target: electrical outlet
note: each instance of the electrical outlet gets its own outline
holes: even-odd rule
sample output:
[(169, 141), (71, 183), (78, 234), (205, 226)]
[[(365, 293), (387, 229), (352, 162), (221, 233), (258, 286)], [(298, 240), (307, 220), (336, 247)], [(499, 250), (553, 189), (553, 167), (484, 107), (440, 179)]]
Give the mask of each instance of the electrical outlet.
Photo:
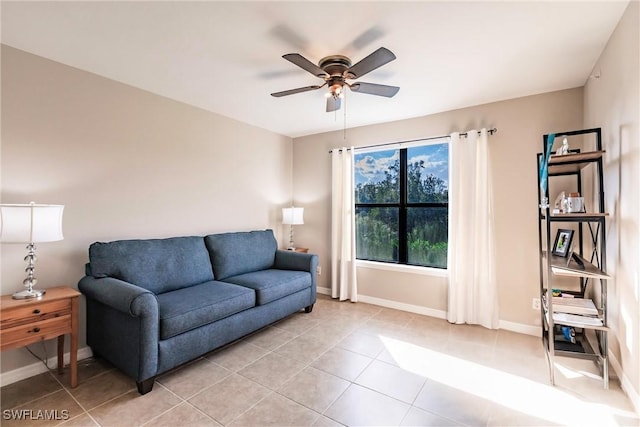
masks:
[(534, 297), (532, 300), (532, 309), (536, 310), (540, 310), (540, 298)]
[(317, 266), (316, 271), (317, 275), (321, 275), (321, 266)]

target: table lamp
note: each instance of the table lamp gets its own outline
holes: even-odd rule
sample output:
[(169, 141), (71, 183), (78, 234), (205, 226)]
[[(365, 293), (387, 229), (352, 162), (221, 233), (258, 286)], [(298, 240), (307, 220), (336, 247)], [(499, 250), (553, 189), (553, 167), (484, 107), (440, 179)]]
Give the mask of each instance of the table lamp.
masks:
[(28, 252), (24, 259), (27, 263), (26, 271), (28, 276), (23, 282), (26, 290), (15, 293), (11, 296), (15, 299), (24, 299), (41, 297), (46, 291), (33, 289), (38, 282), (34, 276), (36, 257), (36, 248), (35, 243), (56, 241), (63, 240), (62, 225), (63, 205), (49, 205), (32, 203), (26, 204), (6, 204), (0, 205), (0, 242), (11, 243), (27, 243), (26, 248)]
[(283, 225), (290, 225), (290, 240), (288, 249), (291, 250), (295, 249), (294, 242), (294, 236), (293, 225), (304, 224), (303, 218), (303, 214), (304, 208), (300, 207), (295, 207), (291, 207), (282, 209)]

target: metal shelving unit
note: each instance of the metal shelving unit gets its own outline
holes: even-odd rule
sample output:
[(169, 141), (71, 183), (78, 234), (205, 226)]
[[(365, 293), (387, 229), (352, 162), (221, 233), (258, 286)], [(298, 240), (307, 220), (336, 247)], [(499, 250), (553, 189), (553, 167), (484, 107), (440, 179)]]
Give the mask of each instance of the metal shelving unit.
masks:
[[(583, 173), (590, 168), (594, 169), (594, 189), (593, 212), (554, 214), (548, 203), (539, 207), (539, 248), (542, 339), (549, 364), (550, 382), (554, 384), (555, 356), (579, 358), (593, 360), (600, 368), (605, 390), (609, 382), (607, 309), (607, 286), (605, 222), (608, 216), (604, 209), (603, 158), (601, 128), (556, 133), (559, 138), (583, 135), (590, 135), (595, 138), (594, 151), (573, 150), (568, 154), (549, 157), (546, 190), (543, 195), (540, 186), (541, 177), (538, 173), (538, 200), (549, 200), (549, 190), (552, 178), (564, 176), (574, 177), (577, 190), (583, 197)], [(560, 225), (569, 225), (577, 227), (578, 242), (573, 248), (583, 266), (579, 265), (574, 259), (549, 254), (554, 243), (552, 232)], [(552, 295), (554, 288), (575, 298), (592, 299), (597, 310), (596, 316), (568, 315), (557, 312), (563, 308), (558, 305), (554, 311)], [(543, 136), (543, 152), (537, 155), (538, 171), (546, 156), (548, 134)], [(570, 290), (562, 290), (555, 284), (568, 277), (576, 286)], [(562, 332), (564, 326), (575, 334), (569, 342)]]

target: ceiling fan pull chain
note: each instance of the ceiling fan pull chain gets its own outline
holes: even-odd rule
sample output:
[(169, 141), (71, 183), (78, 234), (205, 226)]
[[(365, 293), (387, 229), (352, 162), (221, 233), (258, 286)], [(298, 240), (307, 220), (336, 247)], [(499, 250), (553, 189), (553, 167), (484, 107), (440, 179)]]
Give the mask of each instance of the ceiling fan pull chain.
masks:
[(344, 111), (343, 130), (343, 140), (347, 141), (346, 140), (346, 131), (347, 111), (347, 98), (346, 91), (343, 92), (344, 106)]

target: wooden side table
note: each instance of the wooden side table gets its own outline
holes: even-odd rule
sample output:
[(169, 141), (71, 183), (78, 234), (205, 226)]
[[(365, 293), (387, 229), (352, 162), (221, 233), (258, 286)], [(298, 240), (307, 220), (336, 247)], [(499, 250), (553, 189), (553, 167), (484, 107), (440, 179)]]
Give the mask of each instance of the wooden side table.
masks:
[(297, 252), (308, 253), (309, 249), (307, 248), (295, 247), (297, 248), (289, 249), (295, 252)]
[(62, 375), (64, 362), (64, 334), (70, 334), (70, 374), (71, 387), (77, 387), (77, 358), (78, 336), (78, 302), (79, 292), (69, 287), (55, 287), (46, 289), (46, 293), (40, 298), (16, 300), (12, 299), (11, 295), (2, 296), (0, 300), (0, 350), (18, 348), (44, 340), (58, 337), (58, 349), (57, 353), (58, 365), (58, 373)]

